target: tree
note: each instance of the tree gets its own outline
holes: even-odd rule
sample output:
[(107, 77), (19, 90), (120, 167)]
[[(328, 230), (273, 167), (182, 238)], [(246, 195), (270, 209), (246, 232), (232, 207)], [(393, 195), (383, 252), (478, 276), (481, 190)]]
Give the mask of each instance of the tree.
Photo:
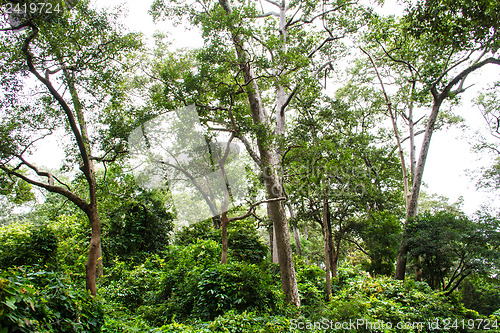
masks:
[[(302, 3), (266, 1), (280, 12), (266, 11), (256, 2), (232, 2), (227, 0), (187, 3), (168, 2), (157, 0), (151, 9), (157, 17), (175, 14), (179, 17), (187, 17), (204, 32), (205, 46), (198, 54), (199, 67), (194, 71), (180, 75), (169, 70), (164, 77), (176, 75), (181, 79), (176, 83), (166, 83), (167, 90), (162, 91), (166, 96), (160, 98), (168, 108), (177, 103), (187, 105), (194, 104), (204, 109), (203, 117), (234, 132), (236, 138), (242, 141), (252, 157), (262, 171), (268, 199), (268, 213), (275, 231), (282, 284), (287, 303), (300, 304), (293, 261), (287, 220), (283, 204), (278, 198), (285, 197), (280, 169), (281, 154), (286, 148), (277, 145), (285, 131), (285, 113), (297, 97), (308, 95), (308, 83), (324, 77), (330, 71), (335, 53), (334, 42), (356, 29), (356, 18), (363, 15), (358, 11), (351, 9), (351, 2), (340, 1), (326, 5), (318, 1), (309, 2), (302, 7)], [(230, 123), (227, 111), (230, 107), (234, 112), (237, 128)], [(257, 149), (247, 137), (253, 136)], [(273, 108), (273, 116), (268, 112)]]
[[(373, 76), (379, 84), (392, 125), (397, 149), (399, 153), (405, 186), (406, 208), (406, 221), (416, 217), (422, 179), (433, 132), (439, 127), (442, 106), (446, 101), (457, 103), (457, 96), (466, 90), (465, 81), (470, 74), (489, 64), (500, 64), (498, 56), (499, 3), (491, 1), (464, 1), (454, 2), (445, 0), (428, 2), (419, 1), (413, 5), (409, 5), (405, 16), (399, 20), (391, 17), (386, 19), (374, 16), (373, 27), (366, 37), (370, 50), (362, 46), (361, 50), (369, 60)], [(398, 255), (395, 277), (404, 280), (407, 248), (404, 239), (407, 235), (405, 231)], [(407, 139), (402, 136), (398, 124), (398, 116), (404, 119), (408, 132), (410, 162), (405, 161), (403, 142)], [(427, 107), (430, 112), (419, 119), (415, 119), (415, 112), (418, 107)], [(421, 133), (423, 137), (418, 157), (414, 138)], [(385, 86), (396, 83), (398, 90), (395, 95)], [(421, 131), (417, 130), (418, 123), (425, 125)], [(479, 8), (482, 10), (470, 10), (470, 8)]]
[[(400, 210), (401, 186), (397, 160), (391, 153), (392, 147), (383, 146), (383, 137), (373, 133), (377, 125), (377, 118), (372, 111), (378, 104), (378, 100), (370, 99), (371, 95), (355, 86), (350, 85), (338, 90), (335, 100), (327, 98), (322, 102), (303, 104), (302, 114), (296, 118), (287, 139), (291, 141), (291, 149), (285, 154), (284, 165), (287, 192), (292, 204), (300, 210), (298, 216), (318, 223), (323, 231), (324, 259), (328, 295), (331, 288), (329, 284), (330, 276), (336, 276), (338, 261), (346, 243), (350, 243), (365, 253), (374, 249), (362, 245), (358, 234), (360, 221), (377, 212), (392, 209), (395, 213)], [(374, 142), (379, 143), (378, 147), (370, 146)]]
[(416, 267), (422, 271), (422, 277), (433, 289), (441, 289), (449, 294), (455, 290), (466, 277), (475, 272), (486, 273), (493, 268), (498, 267), (500, 239), (498, 218), (485, 215), (478, 215), (474, 221), (464, 215), (451, 212), (441, 211), (434, 213), (426, 213), (419, 215), (408, 223), (408, 235), (412, 235), (407, 240), (410, 251), (409, 256)]
[[(81, 1), (70, 11), (62, 9), (51, 14), (40, 13), (21, 15), (13, 26), (2, 26), (2, 43), (1, 47), (2, 89), (7, 92), (2, 102), (0, 132), (3, 139), (0, 159), (0, 168), (9, 179), (20, 179), (29, 184), (63, 196), (83, 211), (89, 220), (91, 236), (86, 269), (86, 288), (95, 296), (97, 292), (96, 279), (102, 262), (101, 245), (101, 224), (98, 209), (97, 183), (95, 173), (95, 162), (111, 162), (124, 151), (121, 140), (98, 140), (107, 131), (98, 118), (126, 98), (121, 94), (125, 83), (122, 75), (128, 70), (126, 56), (141, 47), (138, 36), (133, 34), (124, 34), (116, 24), (117, 17), (90, 9), (87, 1)], [(58, 131), (64, 132), (67, 152), (64, 162), (68, 171), (82, 174), (85, 181), (85, 192), (73, 189), (54, 173), (43, 170), (30, 161), (29, 154), (36, 148), (35, 144)], [(29, 76), (33, 81), (23, 86), (24, 76)], [(27, 93), (29, 98), (24, 97), (22, 93)]]
[(490, 136), (488, 137), (481, 135), (479, 144), (475, 148), (480, 151), (484, 150), (488, 150), (496, 156), (493, 165), (483, 171), (482, 177), (478, 182), (478, 187), (496, 190), (500, 189), (500, 149), (499, 145), (500, 135), (500, 100), (498, 96), (498, 90), (500, 87), (500, 82), (496, 82), (485, 93), (481, 93), (475, 100), (486, 123), (490, 130)]

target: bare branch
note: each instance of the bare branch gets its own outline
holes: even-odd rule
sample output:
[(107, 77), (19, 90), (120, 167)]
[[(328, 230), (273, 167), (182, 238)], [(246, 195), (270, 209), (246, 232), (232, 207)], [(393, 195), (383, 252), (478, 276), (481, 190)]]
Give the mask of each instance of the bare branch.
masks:
[[(417, 136), (422, 134), (425, 133), (425, 130), (419, 130), (421, 131), (416, 131), (418, 132), (414, 133), (414, 137), (418, 137)], [(412, 137), (408, 136), (401, 140), (401, 143), (403, 143), (411, 138)]]
[(279, 198), (274, 198), (263, 200), (257, 202), (252, 204), (249, 208), (246, 214), (240, 216), (234, 217), (228, 219), (228, 222), (245, 219), (246, 218), (250, 216), (255, 216), (254, 213), (255, 208), (261, 204), (266, 203), (280, 201), (286, 200), (286, 198), (284, 197), (277, 197)]

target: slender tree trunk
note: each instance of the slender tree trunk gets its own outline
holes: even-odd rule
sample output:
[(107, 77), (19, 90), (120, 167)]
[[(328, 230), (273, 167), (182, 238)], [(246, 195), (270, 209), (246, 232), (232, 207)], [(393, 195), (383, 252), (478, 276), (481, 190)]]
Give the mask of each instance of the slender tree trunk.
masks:
[(288, 205), (288, 207), (292, 221), (292, 225), (294, 234), (294, 238), (296, 247), (297, 254), (301, 256), (303, 255), (302, 250), (300, 239), (300, 232), (298, 227), (298, 223), (295, 218), (295, 213), (291, 205)]
[(300, 233), (297, 222), (295, 221), (293, 221), (292, 225), (293, 227), (294, 237), (296, 248), (297, 253), (300, 257), (301, 256), (303, 255), (302, 248), (300, 240)]
[(329, 232), (330, 236), (331, 248), (331, 255), (330, 253), (331, 261), (331, 265), (332, 277), (336, 277), (338, 273), (337, 269), (338, 267), (338, 262), (340, 251), (341, 241), (343, 237), (343, 233), (342, 229), (339, 230), (339, 234), (336, 242), (334, 245), (333, 239), (333, 235), (331, 225), (331, 220), (329, 217), (328, 222), (330, 230)]
[(327, 300), (330, 300), (332, 292), (331, 289), (331, 251), (331, 235), (329, 226), (329, 218), (328, 199), (324, 197), (323, 202), (323, 212), (322, 216), (324, 236), (324, 248), (325, 264), (326, 286)]
[(221, 264), (225, 264), (227, 263), (228, 243), (228, 239), (227, 232), (229, 221), (227, 217), (227, 212), (223, 212), (221, 215), (221, 221), (222, 241), (222, 249), (221, 260)]
[[(407, 205), (406, 220), (406, 224), (410, 220), (416, 217), (417, 214), (418, 202), (424, 169), (430, 145), (432, 134), (433, 134), (437, 117), (442, 100), (438, 99), (433, 103), (432, 111), (429, 117), (418, 161), (413, 178), (412, 186), (409, 200)], [(396, 263), (395, 275), (395, 279), (404, 280), (406, 271), (408, 249), (409, 250), (406, 240), (407, 236), (405, 232), (403, 232), (402, 239), (400, 246)]]
[(332, 255), (331, 259), (332, 259), (331, 267), (331, 271), (332, 277), (336, 277), (338, 274), (338, 253), (336, 250)]

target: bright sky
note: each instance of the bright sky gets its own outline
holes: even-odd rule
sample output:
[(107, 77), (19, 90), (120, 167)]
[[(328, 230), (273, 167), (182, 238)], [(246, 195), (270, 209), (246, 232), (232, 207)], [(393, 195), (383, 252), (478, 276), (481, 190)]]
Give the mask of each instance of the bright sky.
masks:
[[(483, 204), (500, 208), (500, 201), (497, 194), (488, 196), (477, 191), (474, 184), (468, 174), (467, 170), (477, 170), (482, 166), (488, 166), (492, 161), (488, 158), (479, 161), (480, 155), (471, 151), (470, 137), (478, 130), (487, 134), (487, 129), (478, 109), (469, 102), (480, 89), (486, 87), (481, 82), (489, 83), (500, 77), (500, 69), (490, 67), (471, 78), (470, 83), (476, 82), (477, 84), (464, 98), (464, 104), (454, 112), (466, 119), (466, 123), (471, 129), (466, 131), (457, 128), (453, 128), (448, 130), (435, 133), (432, 139), (430, 150), (424, 174), (424, 181), (428, 186), (426, 192), (439, 194), (450, 198), (450, 202), (456, 201), (460, 196), (464, 197), (464, 211), (470, 214), (477, 210)], [(147, 12), (153, 0), (108, 0), (104, 3), (95, 1), (100, 6), (113, 7), (121, 3), (128, 9), (129, 14), (124, 23), (133, 31), (141, 31), (147, 36), (151, 36), (157, 30), (168, 33), (173, 48), (198, 47), (202, 45), (201, 35), (195, 30), (187, 31), (181, 27), (173, 27), (170, 22), (160, 22), (155, 24)], [(395, 4), (395, 0), (387, 0), (383, 11), (397, 13), (402, 12)], [(417, 143), (422, 139), (418, 138)]]

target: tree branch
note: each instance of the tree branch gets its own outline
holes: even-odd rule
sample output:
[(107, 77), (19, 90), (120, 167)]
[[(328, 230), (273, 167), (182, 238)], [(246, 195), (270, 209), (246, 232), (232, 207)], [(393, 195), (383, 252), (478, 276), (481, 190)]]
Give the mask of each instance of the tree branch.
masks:
[[(0, 169), (9, 175), (15, 176), (32, 185), (43, 188), (53, 193), (57, 193), (62, 195), (79, 207), (80, 209), (86, 213), (88, 213), (90, 206), (88, 203), (69, 190), (65, 188), (58, 186), (53, 185), (52, 175), (50, 173), (37, 171), (36, 166), (35, 168), (31, 167), (38, 175), (43, 176), (49, 178), (49, 184), (44, 183), (34, 180), (19, 172), (11, 170), (4, 165), (0, 163)], [(24, 163), (28, 166), (28, 164)]]
[(277, 197), (279, 198), (274, 198), (263, 200), (257, 202), (252, 204), (249, 208), (246, 214), (240, 216), (234, 217), (228, 219), (228, 222), (236, 221), (237, 220), (241, 220), (253, 215), (254, 215), (254, 211), (257, 206), (261, 204), (271, 202), (287, 200), (283, 197)]

